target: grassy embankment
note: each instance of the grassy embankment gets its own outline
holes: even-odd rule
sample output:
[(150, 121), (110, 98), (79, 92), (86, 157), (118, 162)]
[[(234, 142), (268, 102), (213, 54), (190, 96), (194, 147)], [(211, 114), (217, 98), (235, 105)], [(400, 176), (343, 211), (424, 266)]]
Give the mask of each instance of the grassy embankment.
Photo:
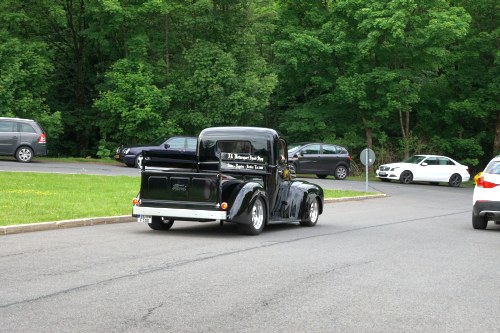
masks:
[[(99, 176), (89, 175), (7, 172), (0, 172), (0, 179), (0, 226), (19, 224), (56, 221), (92, 217), (127, 215), (131, 214), (131, 201), (138, 192), (140, 184), (140, 177), (118, 176)], [(363, 192), (336, 190), (325, 190), (325, 198), (353, 197), (366, 194)]]

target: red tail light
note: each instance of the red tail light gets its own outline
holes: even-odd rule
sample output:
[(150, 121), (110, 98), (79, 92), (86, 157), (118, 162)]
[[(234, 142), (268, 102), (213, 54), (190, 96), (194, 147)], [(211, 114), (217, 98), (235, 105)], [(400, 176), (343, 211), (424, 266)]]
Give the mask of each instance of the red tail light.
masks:
[(43, 132), (38, 138), (38, 143), (46, 143), (46, 136)]
[(484, 180), (484, 176), (482, 176), (478, 178), (476, 184), (477, 187), (486, 188), (493, 188), (497, 186), (497, 184), (490, 182)]

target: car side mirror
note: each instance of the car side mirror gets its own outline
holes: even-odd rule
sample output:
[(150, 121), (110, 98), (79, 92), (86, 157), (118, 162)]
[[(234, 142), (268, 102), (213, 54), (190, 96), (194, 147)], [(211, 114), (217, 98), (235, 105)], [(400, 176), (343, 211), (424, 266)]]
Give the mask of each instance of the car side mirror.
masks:
[(164, 148), (166, 149), (170, 148), (170, 146), (167, 142), (165, 145), (164, 143)]
[(422, 164), (421, 162), (421, 166), (426, 166), (429, 164), (427, 162), (423, 162)]

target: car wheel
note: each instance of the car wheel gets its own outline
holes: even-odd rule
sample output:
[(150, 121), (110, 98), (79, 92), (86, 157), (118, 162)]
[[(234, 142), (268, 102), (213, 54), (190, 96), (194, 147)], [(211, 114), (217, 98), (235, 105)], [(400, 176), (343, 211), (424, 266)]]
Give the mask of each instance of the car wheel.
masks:
[(142, 168), (143, 157), (141, 153), (140, 153), (136, 156), (135, 161), (135, 166), (138, 168)]
[(240, 233), (248, 235), (257, 235), (261, 233), (264, 227), (266, 218), (265, 207), (263, 200), (259, 197), (257, 197), (252, 206), (250, 212), (248, 224), (239, 224), (238, 226)]
[(412, 182), (413, 178), (413, 176), (411, 172), (407, 170), (405, 171), (403, 171), (400, 176), (400, 183), (405, 184), (410, 184)]
[(319, 199), (315, 198), (308, 204), (307, 208), (306, 217), (303, 222), (302, 220), (300, 223), (301, 226), (312, 226), (316, 225), (319, 215), (319, 205), (318, 200)]
[(475, 215), (473, 212), (472, 217), (472, 225), (474, 229), (486, 229), (488, 222), (486, 216)]
[(460, 186), (462, 181), (462, 177), (458, 174), (453, 174), (450, 178), (448, 184), (452, 187), (458, 187)]
[(149, 227), (154, 230), (169, 230), (172, 226), (174, 222), (174, 220), (169, 220), (162, 218), (164, 217), (157, 216), (153, 216), (152, 218), (152, 222), (147, 224)]
[(320, 179), (324, 179), (328, 176), (326, 175), (324, 175), (319, 174), (315, 175)]
[(346, 167), (344, 166), (338, 166), (335, 170), (335, 171), (334, 175), (337, 180), (343, 180), (347, 177), (348, 171)]
[(15, 157), (20, 162), (27, 163), (31, 161), (33, 157), (33, 151), (30, 147), (24, 146), (17, 149)]

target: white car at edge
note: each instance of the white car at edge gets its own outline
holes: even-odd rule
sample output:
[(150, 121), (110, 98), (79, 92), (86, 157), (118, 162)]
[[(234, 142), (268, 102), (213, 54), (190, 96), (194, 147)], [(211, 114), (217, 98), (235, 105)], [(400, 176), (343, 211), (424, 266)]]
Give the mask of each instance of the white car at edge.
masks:
[(476, 185), (474, 189), (473, 198), (472, 225), (474, 229), (486, 229), (489, 220), (493, 221), (497, 224), (500, 224), (500, 155), (494, 158), (490, 161), (480, 177), (476, 180)]
[(395, 180), (401, 183), (406, 184), (417, 181), (429, 182), (435, 184), (442, 182), (454, 187), (459, 187), (462, 182), (468, 181), (470, 177), (467, 166), (463, 165), (448, 157), (437, 155), (414, 155), (401, 162), (397, 163), (383, 164), (376, 171), (376, 176), (382, 181), (388, 181)]

